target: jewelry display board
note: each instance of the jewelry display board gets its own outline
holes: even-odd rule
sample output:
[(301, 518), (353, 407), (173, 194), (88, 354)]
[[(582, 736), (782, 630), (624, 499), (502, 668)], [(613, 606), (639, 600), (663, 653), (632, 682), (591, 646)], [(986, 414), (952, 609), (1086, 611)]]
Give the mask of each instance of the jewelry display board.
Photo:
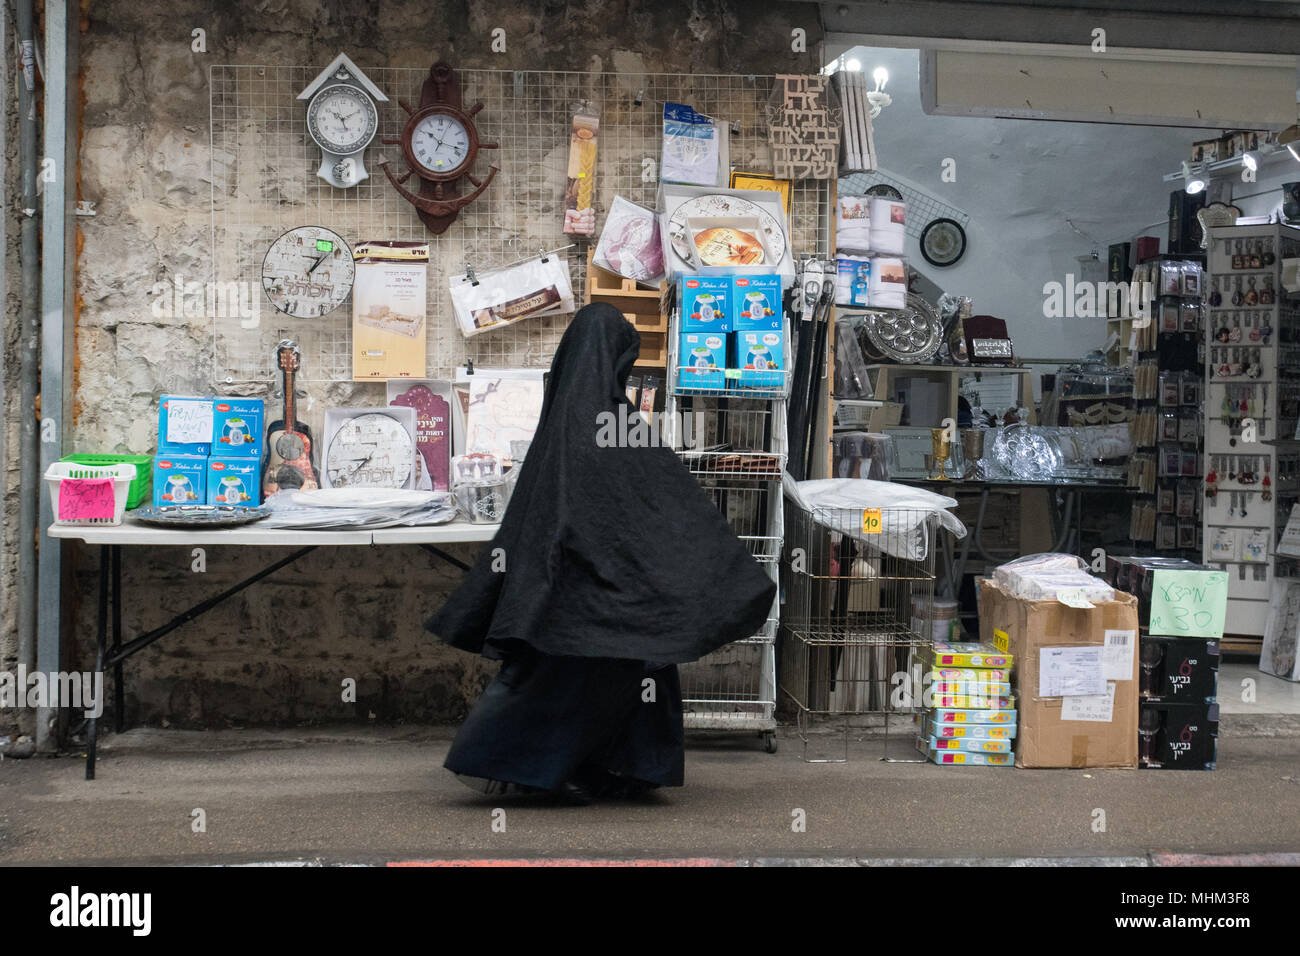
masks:
[[(763, 110), (773, 87), (774, 77), (745, 75), (626, 74), (471, 70), (458, 71), (466, 105), (485, 104), (474, 120), (483, 140), (500, 142), (500, 149), (482, 155), (473, 171), (481, 180), (493, 163), (501, 169), (482, 197), (469, 204), (445, 233), (432, 236), (389, 183), (379, 164), (386, 157), (396, 173), (404, 170), (400, 148), (380, 142), (398, 137), (407, 116), (397, 101), (415, 104), (429, 68), (388, 69), (358, 64), (390, 99), (379, 106), (379, 132), (364, 157), (370, 177), (351, 189), (337, 189), (315, 176), (321, 158), (306, 129), (304, 104), (295, 98), (319, 71), (319, 66), (217, 65), (210, 68), (212, 282), (250, 282), (259, 302), (259, 324), (249, 329), (237, 314), (212, 319), (212, 377), (217, 385), (274, 380), (276, 343), (288, 337), (303, 348), (302, 380), (320, 382), (351, 380), (351, 299), (321, 318), (299, 318), (275, 311), (261, 289), (261, 261), (268, 246), (287, 229), (304, 225), (326, 225), (352, 245), (363, 240), (427, 241), (431, 246), (428, 285), (428, 375), (445, 378), (468, 358), (482, 366), (546, 367), (570, 316), (536, 317), (465, 340), (452, 317), (447, 279), (471, 265), (480, 272), (575, 242), (562, 234), (571, 111), (583, 99), (600, 108), (600, 141), (596, 172), (598, 225), (616, 195), (654, 208), (665, 101), (685, 103), (730, 125), (728, 148), (731, 168), (762, 173), (772, 168)], [(793, 184), (790, 232), (794, 255), (829, 254), (829, 183), (808, 180)], [(598, 234), (565, 251), (581, 307), (588, 245)]]

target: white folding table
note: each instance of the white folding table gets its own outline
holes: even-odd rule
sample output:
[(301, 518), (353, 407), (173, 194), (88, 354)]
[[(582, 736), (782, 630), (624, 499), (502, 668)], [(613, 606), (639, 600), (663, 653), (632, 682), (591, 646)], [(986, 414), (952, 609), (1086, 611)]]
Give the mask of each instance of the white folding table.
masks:
[[(141, 524), (128, 516), (121, 525), (51, 525), (46, 531), (51, 538), (80, 540), (100, 548), (96, 672), (112, 667), (114, 678), (114, 723), (116, 733), (124, 729), (123, 661), (244, 589), (296, 561), (321, 546), (416, 545), (465, 571), (469, 566), (444, 552), (438, 545), (490, 542), (500, 525), (457, 521), (438, 525), (396, 527), (367, 530), (307, 530), (267, 528), (257, 524), (225, 529), (170, 529)], [(218, 594), (199, 602), (162, 625), (123, 642), (121, 618), (121, 548), (142, 545), (154, 547), (238, 546), (293, 547), (297, 550)], [(88, 719), (86, 779), (94, 779), (98, 720)]]

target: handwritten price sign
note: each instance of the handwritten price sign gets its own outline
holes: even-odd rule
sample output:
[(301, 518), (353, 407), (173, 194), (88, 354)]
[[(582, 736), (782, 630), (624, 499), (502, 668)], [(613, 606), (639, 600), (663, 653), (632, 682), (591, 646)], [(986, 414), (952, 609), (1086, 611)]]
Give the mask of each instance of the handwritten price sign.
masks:
[(867, 534), (880, 534), (882, 530), (882, 516), (881, 509), (877, 508), (875, 509), (864, 509), (862, 516), (862, 533)]
[(1153, 635), (1166, 635), (1190, 637), (1221, 638), (1224, 630), (1228, 584), (1227, 572), (1213, 571), (1161, 569), (1154, 572), (1149, 623), (1149, 632)]
[(66, 478), (60, 481), (58, 516), (59, 521), (92, 520), (113, 520), (115, 512), (114, 480), (110, 478)]

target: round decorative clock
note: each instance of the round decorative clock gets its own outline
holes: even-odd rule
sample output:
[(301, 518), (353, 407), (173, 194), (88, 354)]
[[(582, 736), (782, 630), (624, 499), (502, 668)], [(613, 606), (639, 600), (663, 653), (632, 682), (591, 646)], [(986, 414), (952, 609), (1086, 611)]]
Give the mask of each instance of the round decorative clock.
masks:
[(350, 188), (369, 177), (363, 162), (364, 150), (374, 138), (379, 126), (377, 102), (387, 102), (387, 97), (344, 54), (340, 55), (299, 94), (299, 100), (308, 100), (306, 123), (309, 136), (322, 149), (322, 161), (316, 175), (337, 188)]
[[(419, 107), (414, 109), (402, 101), (398, 102), (409, 116), (398, 138), (382, 140), (387, 145), (400, 145), (407, 168), (406, 173), (394, 174), (387, 160), (381, 160), (382, 168), (399, 195), (414, 206), (420, 219), (432, 233), (441, 234), (451, 225), (462, 208), (482, 194), (497, 173), (498, 167), (492, 164), (485, 179), (478, 180), (471, 172), (479, 151), (499, 148), (497, 143), (481, 141), (473, 118), (484, 108), (482, 102), (464, 110), (460, 83), (453, 69), (444, 62), (433, 65), (422, 86)], [(413, 174), (421, 183), (417, 194), (403, 187)], [(459, 181), (466, 178), (474, 188), (464, 196), (460, 195)]]
[(924, 259), (932, 265), (943, 267), (956, 263), (964, 254), (967, 242), (966, 235), (960, 224), (950, 218), (937, 218), (926, 225), (920, 238), (920, 246)]
[(273, 242), (265, 255), (262, 267), (262, 279), (265, 292), (272, 305), (280, 312), (300, 318), (313, 318), (326, 315), (342, 304), (351, 292), (355, 276), (355, 267), (351, 250), (346, 242), (337, 234), (323, 226), (300, 226), (287, 231)]

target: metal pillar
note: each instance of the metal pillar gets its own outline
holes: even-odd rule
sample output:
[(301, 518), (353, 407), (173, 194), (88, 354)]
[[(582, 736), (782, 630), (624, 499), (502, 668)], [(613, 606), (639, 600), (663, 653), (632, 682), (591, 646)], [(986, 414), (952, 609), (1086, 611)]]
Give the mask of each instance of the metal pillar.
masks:
[[(41, 374), (40, 472), (63, 455), (64, 444), (71, 431), (71, 405), (69, 393), (74, 338), (75, 226), (74, 221), (77, 145), (78, 7), (67, 0), (45, 0), (45, 44), (44, 153), (40, 173), (42, 181)], [(62, 669), (61, 627), (62, 543), (45, 534), (53, 519), (49, 497), (40, 493), (36, 665), (44, 673)], [(57, 709), (38, 708), (36, 740), (38, 750), (54, 750), (58, 744)]]

